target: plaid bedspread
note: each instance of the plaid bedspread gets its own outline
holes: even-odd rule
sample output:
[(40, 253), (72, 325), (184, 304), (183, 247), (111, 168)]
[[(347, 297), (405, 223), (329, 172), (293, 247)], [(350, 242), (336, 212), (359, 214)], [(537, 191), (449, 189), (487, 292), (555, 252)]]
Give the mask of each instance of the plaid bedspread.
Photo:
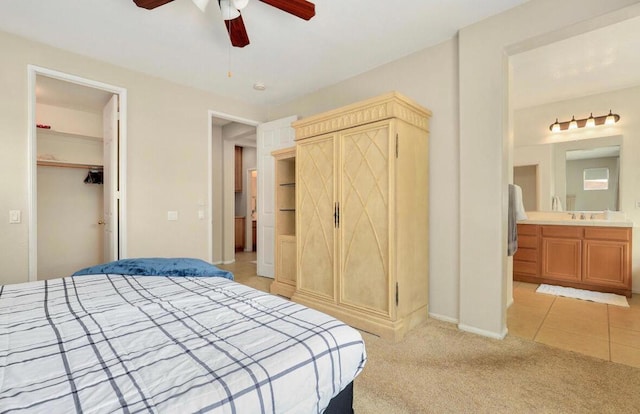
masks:
[(10, 285), (0, 287), (0, 412), (90, 413), (137, 412), (177, 413), (200, 412), (231, 413), (321, 413), (331, 399), (358, 375), (366, 361), (364, 344), (358, 332), (333, 318), (302, 306), (222, 278), (168, 277), (140, 277), (116, 275), (96, 275)]

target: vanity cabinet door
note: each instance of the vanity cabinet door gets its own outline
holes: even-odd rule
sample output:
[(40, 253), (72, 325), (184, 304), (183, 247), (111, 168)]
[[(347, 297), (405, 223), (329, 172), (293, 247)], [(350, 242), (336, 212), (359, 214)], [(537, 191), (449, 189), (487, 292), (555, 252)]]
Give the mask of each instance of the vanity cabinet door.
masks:
[(585, 229), (583, 265), (583, 283), (612, 288), (623, 288), (626, 295), (631, 289), (631, 228), (616, 228), (594, 227)]
[(630, 287), (629, 250), (629, 243), (616, 241), (590, 240), (584, 240), (584, 268), (583, 281), (586, 283), (622, 288)]
[(579, 239), (571, 239), (542, 237), (542, 277), (552, 279), (578, 282), (581, 280), (582, 250), (582, 241)]

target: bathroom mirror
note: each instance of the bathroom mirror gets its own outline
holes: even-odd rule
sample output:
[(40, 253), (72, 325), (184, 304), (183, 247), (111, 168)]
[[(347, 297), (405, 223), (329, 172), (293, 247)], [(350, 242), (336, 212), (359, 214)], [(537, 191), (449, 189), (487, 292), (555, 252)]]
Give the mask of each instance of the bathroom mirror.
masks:
[(608, 146), (595, 148), (570, 150), (565, 152), (565, 206), (568, 211), (588, 211), (619, 210), (619, 182), (620, 160), (620, 146)]
[[(624, 161), (623, 137), (618, 135), (597, 138), (524, 146), (514, 148), (514, 183), (522, 186), (523, 200), (526, 211), (602, 211), (606, 210), (619, 211), (621, 194), (620, 183), (625, 178), (621, 176), (621, 166)], [(602, 183), (604, 172), (606, 168), (607, 181), (605, 190)], [(585, 173), (587, 184), (589, 189), (585, 189)]]

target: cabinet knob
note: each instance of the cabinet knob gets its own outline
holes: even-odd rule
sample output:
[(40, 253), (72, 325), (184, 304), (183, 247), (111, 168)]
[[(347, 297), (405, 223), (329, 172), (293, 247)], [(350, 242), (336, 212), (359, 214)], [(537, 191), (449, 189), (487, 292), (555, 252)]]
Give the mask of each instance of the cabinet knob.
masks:
[(99, 225), (105, 225), (106, 223), (103, 219), (99, 219), (97, 223)]

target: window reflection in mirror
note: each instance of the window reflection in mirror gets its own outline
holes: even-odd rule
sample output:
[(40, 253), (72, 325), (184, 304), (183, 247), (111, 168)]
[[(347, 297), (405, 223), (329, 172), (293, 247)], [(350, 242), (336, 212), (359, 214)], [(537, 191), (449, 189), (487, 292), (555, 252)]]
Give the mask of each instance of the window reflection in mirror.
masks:
[(588, 149), (570, 150), (566, 151), (566, 210), (571, 211), (591, 211), (618, 210), (619, 200), (620, 146), (607, 146)]

